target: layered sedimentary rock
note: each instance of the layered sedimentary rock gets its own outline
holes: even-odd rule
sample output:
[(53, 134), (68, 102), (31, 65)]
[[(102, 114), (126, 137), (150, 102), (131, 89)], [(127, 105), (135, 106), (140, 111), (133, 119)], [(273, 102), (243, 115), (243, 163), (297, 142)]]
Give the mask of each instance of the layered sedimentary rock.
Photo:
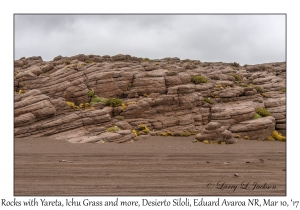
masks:
[(241, 137), (247, 137), (247, 136), (252, 139), (255, 139), (262, 140), (266, 138), (266, 134), (272, 134), (272, 133), (275, 129), (275, 118), (271, 116), (267, 116), (269, 117), (266, 117), (255, 119), (244, 121), (234, 125), (230, 127), (230, 131)]
[[(41, 57), (22, 58), (15, 61), (14, 78), (15, 101), (14, 106), (15, 137), (34, 137), (47, 136), (79, 143), (119, 142), (126, 142), (138, 139), (138, 135), (159, 135), (164, 132), (174, 135), (204, 133), (207, 123), (217, 123), (234, 134), (243, 136), (247, 136), (251, 139), (264, 139), (272, 134), (274, 128), (285, 135), (286, 131), (286, 98), (285, 94), (286, 74), (286, 62), (244, 66), (240, 66), (235, 63), (204, 63), (194, 60), (181, 60), (177, 58), (167, 58), (154, 60), (139, 58), (128, 55), (105, 56), (87, 55), (77, 55), (70, 57), (57, 56), (51, 61), (43, 61)], [(99, 98), (104, 99), (117, 98), (123, 101), (122, 106), (108, 106), (103, 102), (95, 103), (85, 108), (83, 104), (92, 102), (87, 93), (92, 89)], [(255, 108), (267, 108), (273, 116), (254, 119)], [(193, 82), (192, 77), (202, 75), (206, 82)], [(144, 125), (149, 131), (142, 131), (140, 125)], [(73, 109), (70, 103), (79, 108)], [(115, 127), (119, 129), (109, 129)]]
[(196, 140), (202, 141), (209, 140), (213, 140), (217, 142), (218, 143), (223, 141), (225, 143), (230, 144), (234, 143), (233, 136), (233, 135), (230, 131), (225, 129), (223, 125), (222, 127), (221, 124), (217, 122), (211, 122), (207, 124), (202, 132), (196, 135)]

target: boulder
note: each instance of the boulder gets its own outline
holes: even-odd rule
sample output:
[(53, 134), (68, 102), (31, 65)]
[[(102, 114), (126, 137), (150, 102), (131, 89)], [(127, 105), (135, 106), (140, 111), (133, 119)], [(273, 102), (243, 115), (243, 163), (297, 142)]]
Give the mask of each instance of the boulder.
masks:
[(235, 142), (233, 139), (233, 135), (229, 130), (225, 130), (225, 128), (221, 126), (222, 125), (216, 122), (211, 122), (207, 124), (202, 132), (198, 133), (195, 138), (196, 139), (199, 141), (209, 140), (210, 141), (216, 141), (217, 143), (224, 142), (227, 144), (231, 144)]
[(242, 137), (248, 136), (251, 139), (258, 139), (263, 140), (272, 135), (272, 133), (275, 129), (275, 118), (271, 116), (267, 116), (269, 117), (264, 117), (250, 120), (241, 122), (232, 126), (231, 126), (229, 130), (235, 135), (239, 135)]
[(215, 130), (221, 127), (221, 124), (217, 122), (210, 122), (210, 123), (206, 125), (206, 130)]

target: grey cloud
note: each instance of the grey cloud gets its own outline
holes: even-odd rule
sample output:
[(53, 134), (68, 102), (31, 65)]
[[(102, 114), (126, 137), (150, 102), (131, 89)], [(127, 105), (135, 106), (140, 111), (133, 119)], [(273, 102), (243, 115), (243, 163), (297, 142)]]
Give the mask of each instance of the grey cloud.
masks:
[(173, 57), (197, 59), (203, 61), (211, 61), (236, 62), (249, 64), (284, 61), (285, 57), (285, 15), (280, 15), (15, 15), (15, 59), (37, 55), (42, 56), (44, 60), (52, 60), (56, 55), (70, 56), (82, 53), (87, 54), (107, 55), (130, 54), (134, 56), (154, 58)]

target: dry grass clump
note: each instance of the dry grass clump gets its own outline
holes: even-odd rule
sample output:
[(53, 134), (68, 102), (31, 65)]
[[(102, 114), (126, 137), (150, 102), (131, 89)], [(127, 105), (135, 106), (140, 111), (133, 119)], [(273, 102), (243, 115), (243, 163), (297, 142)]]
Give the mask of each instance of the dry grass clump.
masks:
[(93, 97), (95, 95), (95, 91), (92, 89), (90, 90), (89, 90), (87, 95), (90, 97)]
[(110, 98), (112, 99), (108, 99), (106, 103), (106, 105), (108, 105), (112, 107), (115, 107), (122, 106), (122, 104), (124, 104), (122, 100), (120, 99), (114, 98)]
[(87, 95), (90, 97), (91, 97), (91, 104), (96, 103), (101, 103), (109, 106), (114, 107), (122, 106), (122, 110), (123, 110), (127, 107), (126, 106), (122, 100), (117, 98), (113, 98), (109, 99), (105, 98), (101, 98), (96, 95), (94, 90), (92, 88), (88, 93)]
[(203, 140), (202, 142), (206, 144), (222, 144), (223, 145), (227, 144), (226, 141), (222, 141), (208, 140)]
[[(99, 103), (100, 101), (100, 103), (104, 101), (100, 99), (102, 98), (100, 98), (96, 95), (93, 95), (92, 100), (91, 98), (91, 103)], [(107, 99), (106, 98), (106, 100), (107, 100)]]
[(165, 131), (167, 132), (163, 132), (159, 135), (162, 136), (174, 136), (174, 133), (171, 131)]
[(69, 65), (71, 63), (70, 60), (65, 60), (64, 63), (65, 65)]
[(214, 101), (209, 98), (204, 98), (204, 100), (205, 102), (210, 104), (214, 104)]
[(204, 77), (200, 75), (195, 75), (197, 76), (192, 76), (191, 81), (196, 84), (205, 83), (207, 82), (207, 78)]
[(149, 128), (144, 124), (140, 124), (139, 126), (139, 130), (140, 130), (145, 134), (149, 134), (150, 132)]
[(272, 137), (276, 140), (282, 141), (286, 141), (286, 137), (282, 135), (282, 134), (275, 130), (274, 130), (272, 134)]
[(79, 109), (88, 110), (94, 110), (94, 106), (93, 108), (90, 103), (81, 103), (77, 106), (74, 102), (70, 102), (68, 101), (66, 102), (69, 107), (74, 110), (74, 111)]
[(259, 86), (253, 86), (253, 87), (257, 92), (262, 94), (263, 93), (266, 91), (261, 87)]
[(192, 133), (188, 131), (185, 131), (181, 133), (180, 136), (184, 136), (185, 137), (193, 135), (192, 134)]
[(286, 88), (282, 88), (284, 89), (279, 90), (279, 92), (286, 93)]
[(241, 75), (237, 74), (231, 74), (231, 76), (232, 76), (236, 79), (234, 80), (240, 82), (242, 79)]
[(117, 120), (122, 121), (124, 118), (124, 116), (121, 116), (119, 115), (115, 117)]
[(235, 62), (230, 65), (234, 67), (239, 67), (240, 65), (241, 64)]
[(105, 131), (110, 132), (116, 132), (120, 130), (122, 130), (117, 126), (112, 126), (114, 127), (110, 127)]
[(272, 115), (267, 109), (263, 108), (256, 108), (255, 110), (257, 114), (261, 116), (262, 117), (271, 116)]
[(269, 136), (265, 139), (269, 141), (274, 141), (275, 139), (271, 136)]
[(137, 138), (138, 139), (139, 138), (137, 133), (135, 129), (133, 129), (132, 132), (136, 139)]
[(256, 112), (253, 118), (254, 119), (261, 118), (262, 116), (257, 113)]
[(19, 93), (26, 93), (28, 91), (20, 89), (18, 92)]
[(148, 58), (143, 58), (144, 63), (145, 62), (149, 62), (150, 63), (154, 61)]
[(66, 102), (68, 106), (74, 110), (75, 110), (79, 109), (79, 106), (76, 106), (74, 102)]

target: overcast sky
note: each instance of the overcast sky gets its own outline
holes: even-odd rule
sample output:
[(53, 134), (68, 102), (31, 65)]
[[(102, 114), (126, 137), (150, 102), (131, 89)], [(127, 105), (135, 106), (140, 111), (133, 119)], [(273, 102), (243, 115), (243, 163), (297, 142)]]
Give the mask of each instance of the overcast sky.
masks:
[(33, 56), (42, 56), (43, 60), (48, 61), (59, 55), (66, 56), (71, 56), (79, 54), (111, 55), (122, 54), (129, 54), (133, 56), (153, 59), (169, 57), (178, 57), (182, 59), (195, 59), (205, 62), (237, 62), (241, 64), (254, 64), (285, 61), (285, 44), (286, 28), (285, 15), (193, 15), (188, 15), (15, 15), (14, 23), (15, 29), (15, 59)]

